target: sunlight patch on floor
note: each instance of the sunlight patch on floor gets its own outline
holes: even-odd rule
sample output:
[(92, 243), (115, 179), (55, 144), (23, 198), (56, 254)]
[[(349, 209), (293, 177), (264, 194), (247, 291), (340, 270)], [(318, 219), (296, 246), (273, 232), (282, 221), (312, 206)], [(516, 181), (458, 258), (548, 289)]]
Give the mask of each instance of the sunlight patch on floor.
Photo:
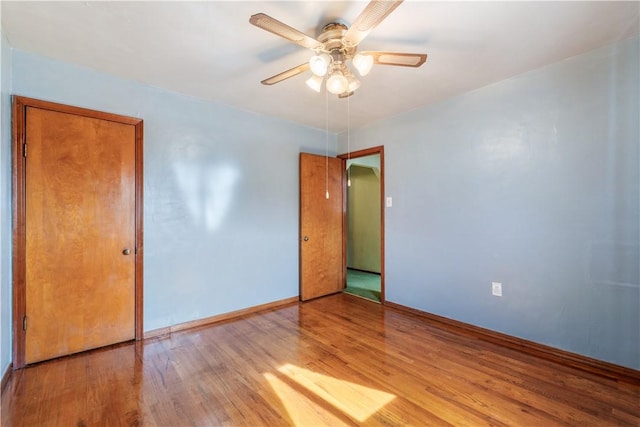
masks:
[[(366, 420), (394, 399), (395, 395), (314, 372), (287, 363), (278, 369), (280, 373), (352, 419), (362, 422)], [(264, 373), (265, 377), (278, 395), (296, 426), (324, 424), (333, 425), (345, 425), (342, 421), (329, 411), (324, 409), (302, 393), (271, 373)]]
[(270, 373), (265, 373), (264, 376), (280, 399), (292, 422), (296, 427), (309, 426), (316, 426), (327, 425), (339, 427), (348, 425), (329, 411), (321, 407), (286, 383)]

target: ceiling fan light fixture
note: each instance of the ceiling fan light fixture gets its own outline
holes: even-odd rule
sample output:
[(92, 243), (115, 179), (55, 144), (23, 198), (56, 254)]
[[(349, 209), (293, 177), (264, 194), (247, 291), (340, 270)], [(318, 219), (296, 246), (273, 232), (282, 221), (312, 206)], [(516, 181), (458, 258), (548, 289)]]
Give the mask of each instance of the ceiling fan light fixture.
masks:
[(339, 71), (336, 71), (331, 74), (331, 76), (327, 79), (326, 86), (327, 89), (330, 93), (338, 95), (344, 93), (348, 88), (349, 83), (347, 78)]
[(307, 86), (319, 93), (321, 90), (323, 81), (324, 81), (323, 77), (315, 75), (312, 75), (306, 82)]
[(264, 85), (272, 85), (310, 70), (314, 76), (305, 82), (309, 87), (318, 92), (322, 92), (322, 82), (326, 79), (326, 93), (332, 93), (341, 98), (349, 98), (360, 86), (360, 82), (350, 68), (355, 68), (360, 77), (368, 75), (374, 65), (388, 65), (417, 68), (424, 64), (428, 54), (420, 53), (386, 52), (380, 51), (363, 51), (357, 54), (359, 45), (367, 35), (404, 1), (402, 0), (369, 0), (368, 4), (352, 23), (350, 27), (340, 22), (331, 22), (323, 27), (316, 39), (294, 28), (263, 13), (253, 14), (248, 21), (253, 25), (312, 51), (310, 59), (306, 62), (261, 81)]
[(361, 76), (365, 76), (371, 71), (374, 61), (373, 57), (369, 55), (366, 55), (358, 53), (353, 57), (352, 62), (353, 65)]
[(361, 82), (354, 76), (350, 73), (347, 77), (348, 84), (347, 91), (349, 92), (353, 92), (361, 86)]
[(309, 61), (309, 65), (312, 72), (314, 74), (321, 77), (326, 75), (331, 59), (328, 54), (322, 53), (324, 54), (316, 55), (312, 56)]

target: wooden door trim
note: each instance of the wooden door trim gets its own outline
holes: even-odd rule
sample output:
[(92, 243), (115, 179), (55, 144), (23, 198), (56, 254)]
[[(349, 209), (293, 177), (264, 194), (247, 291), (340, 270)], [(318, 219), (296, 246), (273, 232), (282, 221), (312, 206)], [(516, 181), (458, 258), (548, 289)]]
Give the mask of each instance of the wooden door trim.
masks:
[(143, 340), (143, 123), (142, 119), (108, 113), (14, 95), (12, 99), (13, 103), (12, 128), (12, 159), (13, 163), (12, 178), (12, 257), (13, 277), (12, 281), (13, 297), (13, 370), (25, 367), (25, 336), (22, 322), (26, 312), (26, 163), (24, 153), (24, 146), (26, 134), (26, 108), (32, 107), (120, 123), (135, 126), (135, 234), (136, 238), (135, 259), (135, 328), (135, 340)]
[[(377, 146), (360, 150), (339, 155), (338, 158), (343, 159), (343, 174), (346, 169), (346, 164), (347, 160), (371, 155), (379, 154), (380, 158), (380, 232), (381, 246), (380, 250), (381, 288), (381, 303), (385, 305), (385, 226), (385, 206), (384, 165), (384, 146)], [(344, 192), (343, 223), (343, 263), (345, 271), (347, 263), (346, 257), (347, 251), (347, 229), (346, 224), (347, 220), (346, 213), (346, 188)], [(343, 185), (346, 185), (346, 179), (343, 179)], [(346, 287), (346, 273), (345, 276), (345, 285)]]

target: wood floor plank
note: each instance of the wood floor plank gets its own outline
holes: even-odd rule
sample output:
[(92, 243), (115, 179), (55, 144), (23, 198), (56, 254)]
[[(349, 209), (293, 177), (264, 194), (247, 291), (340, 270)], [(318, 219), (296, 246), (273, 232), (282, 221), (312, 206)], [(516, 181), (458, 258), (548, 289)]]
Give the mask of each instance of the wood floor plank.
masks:
[(398, 311), (348, 295), (341, 294), (273, 309), (140, 342), (124, 344), (49, 361), (14, 372), (2, 396), (2, 426), (96, 425), (203, 426), (403, 426), (484, 426), (579, 426), (640, 425), (640, 385), (621, 382), (542, 359), (428, 323), (414, 314)]

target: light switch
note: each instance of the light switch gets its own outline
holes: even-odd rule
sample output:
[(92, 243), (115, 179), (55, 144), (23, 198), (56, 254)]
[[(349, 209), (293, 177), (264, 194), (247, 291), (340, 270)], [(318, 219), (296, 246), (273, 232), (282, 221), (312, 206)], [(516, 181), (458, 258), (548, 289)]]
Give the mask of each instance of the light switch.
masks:
[(502, 295), (502, 284), (498, 282), (492, 282), (492, 295), (501, 297)]
[(391, 206), (392, 208), (392, 197), (386, 197), (386, 207), (390, 208)]

